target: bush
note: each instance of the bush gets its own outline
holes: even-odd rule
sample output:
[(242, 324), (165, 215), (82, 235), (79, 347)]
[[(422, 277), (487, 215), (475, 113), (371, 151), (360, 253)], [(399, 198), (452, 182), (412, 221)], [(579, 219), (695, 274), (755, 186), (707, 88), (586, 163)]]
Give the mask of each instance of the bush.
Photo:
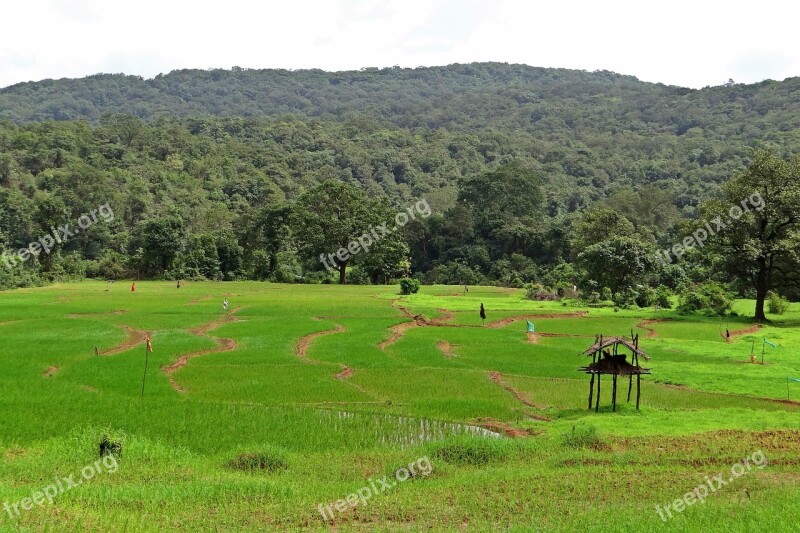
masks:
[(507, 458), (509, 454), (508, 448), (503, 440), (491, 438), (464, 437), (455, 439), (434, 445), (431, 455), (449, 464), (466, 465), (482, 465)]
[(288, 462), (287, 453), (282, 449), (274, 447), (270, 447), (262, 451), (251, 453), (243, 453), (228, 462), (228, 466), (233, 469), (251, 472), (259, 470), (270, 472), (277, 472), (283, 470), (288, 469)]
[(663, 285), (659, 285), (656, 289), (655, 294), (655, 299), (654, 304), (664, 309), (672, 309), (672, 292), (667, 286)]
[(525, 297), (527, 299), (537, 301), (552, 301), (558, 299), (558, 294), (555, 292), (544, 287), (539, 284), (533, 284), (528, 286)]
[(702, 311), (710, 315), (724, 316), (731, 310), (733, 302), (732, 298), (722, 286), (714, 282), (709, 282), (693, 289), (688, 290), (681, 294), (681, 300), (678, 308), (679, 314), (687, 314), (695, 312)]
[(592, 425), (580, 425), (578, 426), (573, 426), (571, 431), (566, 433), (562, 434), (562, 443), (566, 446), (574, 448), (601, 448), (603, 441), (596, 427)]
[(785, 313), (788, 309), (790, 304), (786, 298), (781, 296), (774, 292), (770, 292), (768, 302), (767, 301), (769, 313), (774, 314), (781, 315)]
[(420, 281), (416, 279), (412, 278), (402, 278), (399, 282), (400, 284), (401, 294), (408, 295), (417, 293), (420, 287)]

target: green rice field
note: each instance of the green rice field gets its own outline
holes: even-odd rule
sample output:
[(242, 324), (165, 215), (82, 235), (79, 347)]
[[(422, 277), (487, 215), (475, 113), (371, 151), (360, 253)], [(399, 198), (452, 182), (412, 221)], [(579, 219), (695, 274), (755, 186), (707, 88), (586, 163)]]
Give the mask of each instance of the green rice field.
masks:
[[(621, 310), (525, 300), (521, 290), (485, 287), (424, 286), (416, 295), (400, 296), (398, 286), (285, 285), (249, 282), (185, 283), (142, 281), (132, 293), (130, 282), (65, 284), (0, 293), (0, 505), (0, 531), (794, 531), (800, 529), (800, 384), (786, 378), (800, 378), (800, 304), (761, 328), (752, 326), (753, 301), (736, 301), (737, 318), (687, 317), (659, 309)], [(602, 381), (599, 413), (588, 409), (589, 376), (576, 370), (591, 361), (580, 355), (598, 334), (626, 336), (637, 333), (653, 374), (642, 377), (641, 410), (627, 402), (627, 380), (621, 379), (616, 412), (611, 409), (611, 379)], [(47, 487), (72, 476), (77, 483), (47, 497)], [(103, 438), (121, 448), (103, 457), (98, 449)], [(477, 314), (481, 302), (488, 314), (485, 324)], [(535, 336), (526, 334), (527, 319), (535, 325)]]

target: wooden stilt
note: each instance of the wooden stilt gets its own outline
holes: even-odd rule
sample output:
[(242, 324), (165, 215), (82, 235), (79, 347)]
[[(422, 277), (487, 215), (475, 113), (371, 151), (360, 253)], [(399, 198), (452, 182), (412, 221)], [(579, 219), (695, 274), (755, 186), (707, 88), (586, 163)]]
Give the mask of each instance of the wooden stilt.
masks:
[(636, 408), (637, 412), (639, 410), (640, 398), (640, 374), (637, 374), (637, 391), (636, 404)]
[(612, 377), (613, 382), (612, 391), (612, 411), (616, 411), (616, 406), (617, 384), (617, 374), (613, 374)]
[(588, 410), (591, 410), (593, 397), (594, 387), (595, 376), (592, 372), (591, 376), (590, 385), (588, 404)]
[(633, 374), (630, 374), (629, 377), (629, 388), (627, 398), (627, 402), (629, 403), (631, 398), (632, 384), (632, 380)]
[(597, 394), (595, 406), (595, 412), (597, 413), (599, 409), (599, 404), (601, 393), (600, 395), (601, 389), (601, 375), (599, 372), (597, 375)]

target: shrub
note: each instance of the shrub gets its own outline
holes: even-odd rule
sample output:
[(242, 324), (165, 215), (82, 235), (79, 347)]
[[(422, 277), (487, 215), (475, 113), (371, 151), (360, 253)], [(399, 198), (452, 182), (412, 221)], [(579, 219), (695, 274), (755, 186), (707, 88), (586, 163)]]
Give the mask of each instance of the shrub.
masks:
[(686, 291), (681, 296), (681, 301), (677, 311), (682, 314), (688, 314), (693, 312), (702, 311), (711, 315), (723, 316), (731, 310), (733, 301), (725, 289), (716, 282), (710, 282)]
[(420, 287), (420, 283), (419, 280), (412, 278), (403, 278), (399, 280), (401, 290), (401, 294), (408, 295), (417, 293)]
[(672, 292), (667, 286), (663, 285), (659, 285), (656, 289), (655, 294), (655, 299), (654, 304), (664, 309), (672, 309)]
[(247, 453), (243, 453), (228, 462), (228, 466), (233, 469), (251, 472), (259, 470), (270, 472), (277, 472), (288, 468), (288, 460), (286, 452), (280, 448), (270, 447), (259, 452)]
[(565, 446), (576, 448), (601, 448), (603, 441), (596, 427), (592, 425), (580, 425), (578, 426), (573, 426), (570, 432), (562, 434), (562, 441)]
[(600, 292), (600, 298), (604, 301), (608, 301), (612, 300), (612, 292), (610, 288), (608, 287), (603, 287)]
[(774, 292), (770, 292), (768, 302), (767, 301), (769, 313), (774, 314), (781, 315), (785, 313), (788, 309), (790, 304), (786, 298), (781, 296)]
[(546, 288), (539, 284), (531, 284), (527, 289), (525, 297), (527, 299), (537, 301), (552, 301), (558, 299), (558, 294), (555, 292)]
[(431, 455), (449, 464), (466, 465), (481, 465), (507, 458), (509, 454), (509, 450), (504, 441), (499, 439), (487, 438), (465, 437), (438, 443), (433, 446)]

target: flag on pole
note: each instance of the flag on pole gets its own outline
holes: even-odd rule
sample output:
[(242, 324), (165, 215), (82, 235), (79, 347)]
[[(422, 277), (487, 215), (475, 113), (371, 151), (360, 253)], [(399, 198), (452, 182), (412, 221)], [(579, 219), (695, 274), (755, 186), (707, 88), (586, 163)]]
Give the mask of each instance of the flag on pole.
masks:
[(530, 333), (534, 333), (535, 331), (535, 327), (533, 323), (528, 320), (527, 323), (527, 332)]
[(778, 345), (770, 341), (765, 337), (764, 338), (764, 343), (771, 346), (771, 347), (776, 348), (778, 347)]

